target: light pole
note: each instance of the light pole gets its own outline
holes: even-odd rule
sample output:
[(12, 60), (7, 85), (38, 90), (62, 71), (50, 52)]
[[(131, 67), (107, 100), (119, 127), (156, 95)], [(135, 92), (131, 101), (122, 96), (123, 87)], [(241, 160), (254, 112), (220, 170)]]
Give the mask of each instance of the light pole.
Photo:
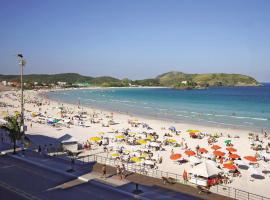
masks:
[(24, 59), (22, 54), (17, 54), (18, 60), (19, 58), (20, 71), (21, 73), (20, 74), (21, 90), (21, 121), (20, 119), (21, 123), (21, 131), (23, 135), (23, 139), (24, 137), (24, 103), (23, 88), (24, 84), (23, 83), (23, 69), (26, 63), (26, 61)]

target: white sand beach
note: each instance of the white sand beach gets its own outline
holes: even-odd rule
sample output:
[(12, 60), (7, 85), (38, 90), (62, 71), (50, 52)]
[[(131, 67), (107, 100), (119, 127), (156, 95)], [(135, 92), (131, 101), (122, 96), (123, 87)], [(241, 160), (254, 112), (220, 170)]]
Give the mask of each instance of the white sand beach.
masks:
[[(105, 148), (106, 152), (99, 154), (111, 157), (120, 157), (121, 159), (143, 164), (165, 172), (170, 172), (182, 175), (185, 169), (189, 173), (196, 163), (203, 162), (208, 157), (212, 158), (230, 180), (226, 185), (260, 195), (270, 197), (270, 192), (269, 188), (270, 180), (270, 162), (267, 161), (268, 151), (266, 147), (270, 141), (270, 136), (263, 133), (255, 133), (250, 131), (237, 129), (212, 127), (192, 124), (173, 123), (168, 121), (149, 119), (137, 116), (128, 115), (69, 104), (61, 102), (56, 102), (45, 98), (41, 95), (43, 91), (25, 91), (25, 116), (28, 129), (26, 134), (33, 135), (40, 135), (58, 139), (65, 134), (69, 134), (78, 140), (82, 145), (91, 144), (91, 149), (96, 149), (102, 152)], [(8, 115), (13, 115), (15, 111), (20, 111), (19, 92), (13, 91), (6, 91), (1, 93), (0, 102), (5, 104), (0, 106), (0, 118), (2, 119)], [(241, 175), (233, 177), (233, 174), (224, 169), (223, 164), (231, 161), (225, 141), (231, 139), (231, 147), (237, 151), (232, 153), (239, 155), (243, 163), (247, 168), (242, 169), (235, 163)], [(196, 153), (197, 160), (185, 154), (185, 150), (191, 150), (195, 152), (198, 145), (208, 151), (206, 155), (202, 153)], [(225, 153), (223, 162), (213, 156), (213, 144), (222, 147), (218, 150)], [(251, 164), (244, 156), (256, 156), (257, 159), (256, 164)], [(58, 126), (48, 125), (48, 121), (57, 119)], [(170, 157), (172, 153), (181, 155), (179, 159), (173, 160)], [(259, 179), (251, 175), (255, 172), (262, 177)], [(98, 144), (101, 140), (103, 143), (99, 146)], [(86, 152), (91, 154), (91, 150)], [(181, 162), (184, 160), (188, 162)]]

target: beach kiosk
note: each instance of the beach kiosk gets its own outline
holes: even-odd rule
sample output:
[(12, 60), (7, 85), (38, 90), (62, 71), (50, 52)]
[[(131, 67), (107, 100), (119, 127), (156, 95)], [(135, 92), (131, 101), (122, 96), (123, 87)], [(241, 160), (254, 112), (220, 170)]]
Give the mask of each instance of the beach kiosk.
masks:
[(216, 167), (216, 163), (210, 160), (207, 160), (193, 167), (189, 172), (191, 175), (189, 181), (189, 182), (193, 183), (197, 185), (204, 186), (206, 187), (209, 186), (209, 180), (210, 180), (215, 177), (217, 177), (218, 174), (222, 172), (221, 169), (220, 169)]
[(78, 141), (73, 137), (71, 137), (67, 139), (61, 141), (61, 146), (64, 151), (69, 151), (73, 152), (78, 151)]

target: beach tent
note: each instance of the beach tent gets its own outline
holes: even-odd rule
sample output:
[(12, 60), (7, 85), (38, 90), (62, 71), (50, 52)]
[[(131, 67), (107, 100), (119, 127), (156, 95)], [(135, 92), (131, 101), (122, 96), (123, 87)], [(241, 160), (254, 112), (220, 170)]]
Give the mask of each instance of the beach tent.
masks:
[(208, 161), (205, 161), (192, 168), (189, 173), (199, 176), (207, 178), (210, 177), (215, 176), (222, 172), (219, 168), (217, 168), (213, 162), (206, 160)]

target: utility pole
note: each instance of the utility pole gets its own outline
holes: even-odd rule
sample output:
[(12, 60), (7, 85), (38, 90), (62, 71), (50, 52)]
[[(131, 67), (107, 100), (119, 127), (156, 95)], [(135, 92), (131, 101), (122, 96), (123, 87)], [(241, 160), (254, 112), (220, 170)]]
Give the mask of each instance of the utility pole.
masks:
[(24, 130), (25, 132), (24, 127), (24, 100), (23, 91), (24, 87), (23, 80), (23, 69), (26, 63), (26, 61), (24, 59), (22, 54), (17, 54), (18, 59), (19, 59), (20, 70), (20, 74), (21, 90), (21, 118), (20, 123), (21, 121), (21, 131), (23, 135), (23, 139), (24, 137)]

